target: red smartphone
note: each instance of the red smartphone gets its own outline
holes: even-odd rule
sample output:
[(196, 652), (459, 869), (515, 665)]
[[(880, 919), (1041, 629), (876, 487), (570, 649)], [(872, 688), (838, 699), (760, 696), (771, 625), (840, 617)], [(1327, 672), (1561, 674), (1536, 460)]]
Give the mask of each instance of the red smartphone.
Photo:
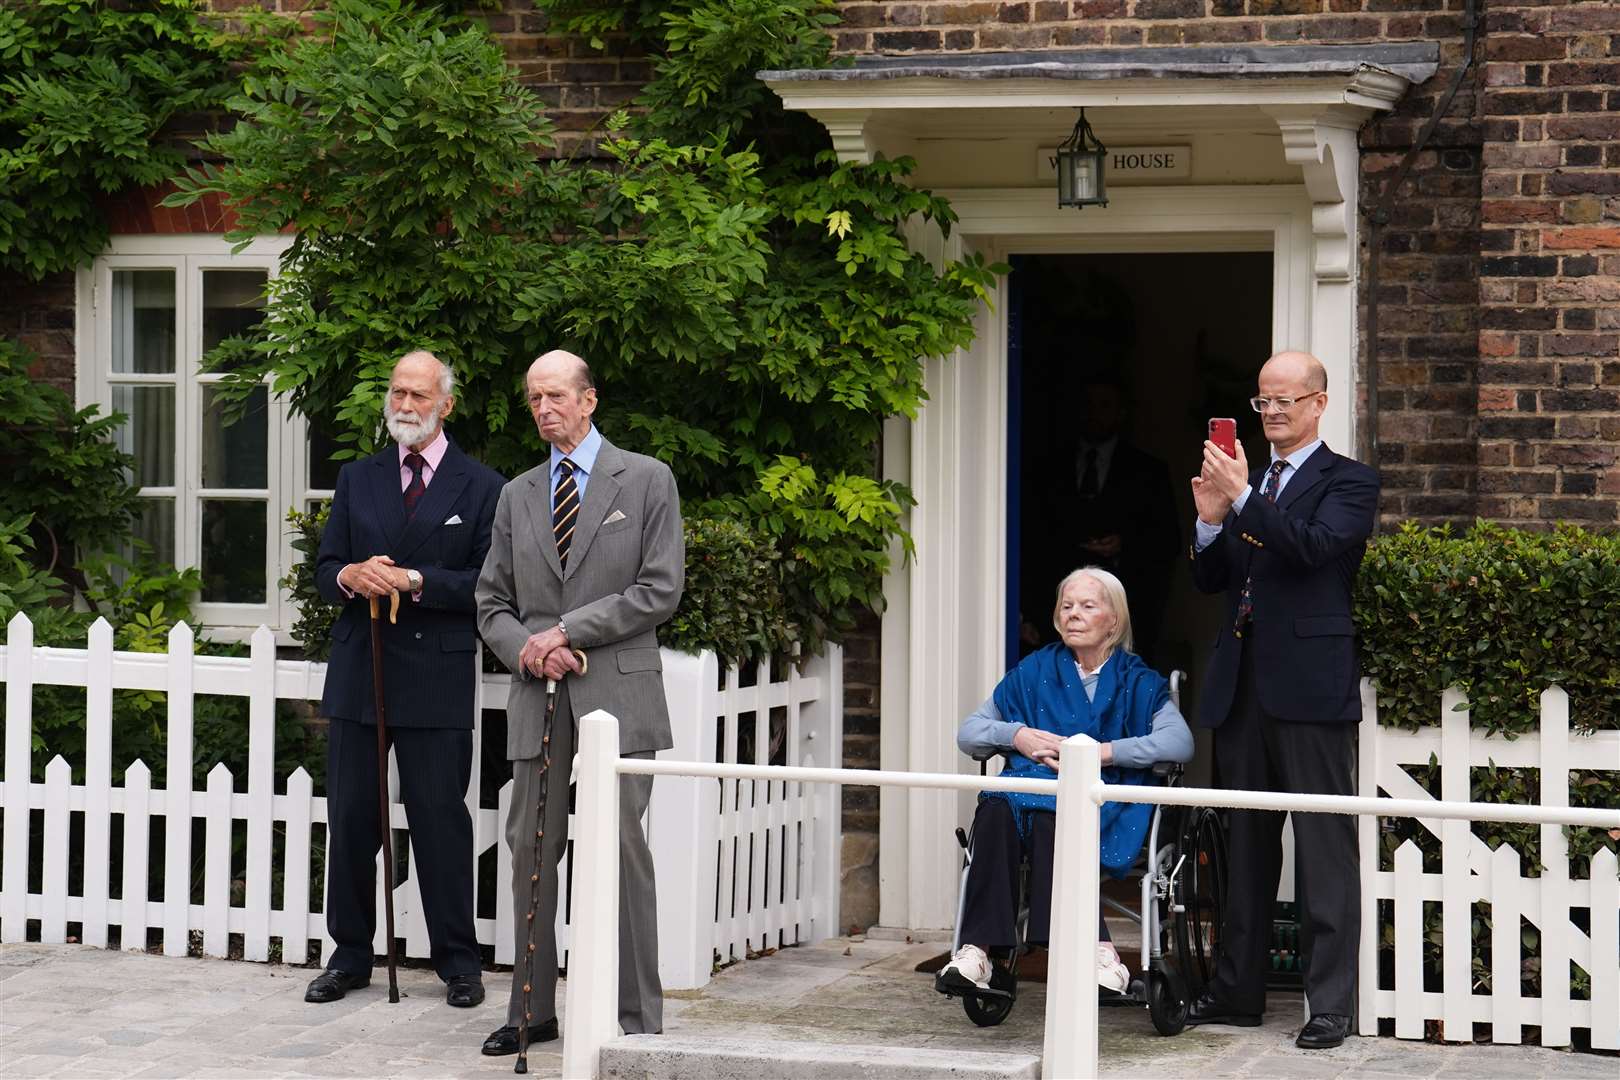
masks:
[(1209, 440), (1216, 444), (1228, 457), (1236, 458), (1236, 423), (1234, 418), (1211, 418), (1208, 423)]

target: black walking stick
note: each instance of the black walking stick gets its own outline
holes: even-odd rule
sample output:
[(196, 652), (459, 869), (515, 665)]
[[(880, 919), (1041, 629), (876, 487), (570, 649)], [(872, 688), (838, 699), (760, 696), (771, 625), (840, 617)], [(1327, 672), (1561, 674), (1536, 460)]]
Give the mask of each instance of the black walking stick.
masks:
[[(394, 873), (388, 793), (387, 739), (385, 721), (385, 698), (382, 668), (382, 620), (377, 596), (371, 596), (369, 601), (373, 679), (376, 714), (379, 818), (384, 876), (384, 898), (389, 998), (390, 1003), (399, 1003), (397, 979), (394, 911), (392, 895)], [(396, 623), (400, 600), (398, 591), (391, 593), (389, 623)]]
[[(547, 695), (543, 725), (540, 775), (537, 799), (538, 804), (531, 870), (531, 894), (526, 919), (526, 946), (523, 991), (523, 1011), (518, 1027), (518, 1055), (514, 1067), (515, 1074), (527, 1073), (527, 1052), (529, 1044), (529, 1029), (532, 1018), (531, 997), (534, 972), (535, 932), (534, 924), (538, 899), (544, 830), (547, 802), (550, 760), (550, 747), (555, 711), (558, 680), (547, 678)], [(574, 654), (580, 661), (580, 673), (584, 674), (586, 667), (585, 653), (576, 650)]]

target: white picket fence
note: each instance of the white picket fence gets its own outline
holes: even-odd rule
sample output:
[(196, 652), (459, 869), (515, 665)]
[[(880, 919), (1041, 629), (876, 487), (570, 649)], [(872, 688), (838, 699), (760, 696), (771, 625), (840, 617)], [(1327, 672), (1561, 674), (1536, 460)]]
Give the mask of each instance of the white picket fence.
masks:
[[(123, 948), (145, 948), (149, 928), (161, 929), (164, 953), (185, 956), (192, 932), (201, 931), (204, 955), (226, 956), (236, 935), (245, 960), (268, 960), (274, 938), (288, 961), (301, 963), (314, 940), (324, 961), (332, 947), (321, 912), (310, 910), (311, 884), (323, 881), (323, 860), (312, 834), (326, 819), (325, 802), (302, 767), (274, 790), (276, 700), (320, 700), (326, 665), (277, 659), (272, 632), (261, 627), (246, 658), (196, 656), (192, 631), (182, 623), (171, 631), (166, 655), (114, 651), (112, 627), (98, 619), (85, 650), (34, 647), (32, 623), (20, 613), (10, 621), (0, 659), (6, 690), (3, 863), (0, 867), (0, 942), (23, 941), (36, 920), (40, 941), (63, 943), (73, 922), (83, 943), (105, 946), (115, 925)], [(758, 949), (819, 940), (838, 932), (840, 797), (837, 788), (672, 777), (655, 785), (646, 824), (658, 878), (661, 973), (667, 988), (695, 988), (707, 982), (715, 964)], [(678, 758), (738, 762), (740, 747), (761, 748), (742, 760), (833, 767), (841, 764), (842, 654), (833, 647), (825, 654), (744, 685), (750, 669), (720, 666), (713, 654), (663, 653), (665, 682)], [(479, 805), (483, 709), (505, 709), (509, 678), (485, 674), (476, 689), (473, 772), (466, 800), (474, 819), (474, 862), (495, 848), (494, 897), (476, 897), (478, 935), (500, 965), (513, 962), (510, 850), (503, 836), (512, 783), (501, 786), (496, 806)], [(84, 784), (73, 784), (70, 764), (59, 756), (47, 764), (44, 784), (30, 780), (34, 686), (84, 687), (88, 698)], [(148, 764), (134, 762), (116, 786), (111, 768), (113, 690), (166, 692), (167, 786), (154, 789)], [(223, 764), (214, 766), (202, 791), (192, 789), (194, 696), (206, 694), (249, 698), (246, 790)], [(396, 928), (408, 957), (430, 954), (412, 854), (395, 892)], [(231, 849), (240, 822), (245, 828), (246, 858), (242, 895), (233, 901)], [(73, 815), (82, 815), (83, 883), (69, 891)], [(40, 888), (30, 889), (31, 823), (42, 815)], [(149, 867), (151, 819), (163, 819), (162, 873)], [(121, 819), (121, 882), (109, 882), (114, 817)], [(201, 904), (195, 900), (193, 828), (202, 819)], [(392, 827), (409, 830), (393, 769)], [(271, 895), (276, 831), (281, 833), (281, 895)], [(558, 904), (558, 947), (567, 950), (568, 905)]]
[[(1443, 844), (1441, 873), (1424, 873), (1420, 848), (1409, 839), (1396, 851), (1393, 870), (1381, 870), (1378, 819), (1359, 818), (1363, 926), (1360, 955), (1360, 1032), (1376, 1035), (1380, 1019), (1393, 1018), (1396, 1037), (1422, 1039), (1427, 1021), (1441, 1020), (1447, 1041), (1473, 1041), (1475, 1023), (1489, 1024), (1491, 1042), (1520, 1044), (1526, 1024), (1538, 1026), (1541, 1046), (1570, 1047), (1572, 1028), (1588, 1028), (1594, 1049), (1620, 1049), (1620, 885), (1615, 854), (1604, 849), (1592, 859), (1587, 879), (1570, 879), (1567, 837), (1560, 825), (1540, 825), (1541, 876), (1522, 878), (1519, 852), (1504, 843), (1493, 852), (1463, 820), (1416, 819)], [(1361, 795), (1426, 800), (1434, 798), (1401, 767), (1439, 762), (1443, 802), (1470, 800), (1470, 769), (1491, 765), (1539, 769), (1539, 805), (1568, 808), (1571, 769), (1620, 771), (1620, 731), (1571, 734), (1568, 695), (1556, 686), (1541, 694), (1541, 731), (1512, 739), (1471, 730), (1463, 695), (1454, 689), (1443, 694), (1438, 725), (1411, 731), (1379, 726), (1375, 693), (1364, 682), (1359, 771)], [(1423, 965), (1424, 904), (1439, 903), (1443, 919), (1442, 990), (1427, 990)], [(1475, 903), (1488, 904), (1492, 923), (1489, 992), (1476, 992), (1470, 927)], [(1521, 966), (1527, 958), (1521, 938), (1521, 918), (1539, 930), (1540, 997), (1521, 995)], [(1394, 986), (1380, 986), (1378, 945), (1388, 920), (1380, 921), (1380, 901), (1393, 902)], [(1589, 999), (1572, 997), (1571, 961), (1589, 976)], [(1576, 908), (1588, 912), (1589, 932), (1572, 921)]]

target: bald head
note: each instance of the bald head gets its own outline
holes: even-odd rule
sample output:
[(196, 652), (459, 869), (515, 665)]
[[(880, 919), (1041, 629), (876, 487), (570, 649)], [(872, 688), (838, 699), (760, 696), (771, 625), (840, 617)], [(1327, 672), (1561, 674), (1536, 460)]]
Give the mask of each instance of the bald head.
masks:
[(560, 349), (544, 353), (532, 363), (526, 377), (527, 402), (542, 438), (565, 453), (571, 453), (589, 433), (597, 399), (593, 376), (587, 363), (576, 354)]
[[(1318, 439), (1320, 422), (1327, 403), (1327, 374), (1323, 365), (1316, 357), (1303, 351), (1287, 350), (1274, 355), (1263, 365), (1258, 378), (1258, 395), (1270, 402), (1261, 417), (1265, 436), (1280, 456), (1286, 456)], [(1286, 409), (1279, 407), (1279, 402), (1290, 402)]]
[(1261, 379), (1265, 378), (1267, 371), (1303, 386), (1309, 391), (1325, 392), (1328, 386), (1326, 369), (1321, 361), (1305, 351), (1287, 350), (1272, 355), (1262, 368)]
[(589, 366), (583, 358), (566, 350), (556, 349), (544, 353), (534, 360), (528, 371), (529, 380), (543, 372), (549, 377), (562, 378), (570, 382), (581, 392), (595, 389), (594, 378)]

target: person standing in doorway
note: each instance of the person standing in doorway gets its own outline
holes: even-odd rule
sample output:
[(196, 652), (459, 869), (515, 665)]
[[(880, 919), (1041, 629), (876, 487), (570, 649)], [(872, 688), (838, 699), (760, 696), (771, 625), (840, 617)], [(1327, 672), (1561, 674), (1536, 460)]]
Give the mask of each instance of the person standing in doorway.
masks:
[[(1380, 486), (1376, 470), (1330, 451), (1318, 431), (1327, 402), (1327, 373), (1318, 359), (1304, 352), (1285, 351), (1272, 356), (1261, 369), (1254, 405), (1271, 448), (1269, 464), (1251, 472), (1239, 442), (1235, 459), (1207, 441), (1200, 475), (1190, 481), (1197, 513), (1191, 556), (1194, 581), (1203, 592), (1226, 594), (1226, 610), (1199, 696), (1199, 723), (1214, 730), (1215, 763), (1220, 784), (1231, 789), (1350, 795), (1360, 709), (1351, 589), (1374, 524)], [(1355, 1000), (1360, 919), (1359, 871), (1354, 818), (1346, 814), (1293, 814), (1302, 931), (1308, 960), (1304, 978), (1311, 1015), (1295, 1043), (1309, 1049), (1338, 1047), (1350, 1030)], [(1189, 1009), (1188, 1024), (1259, 1025), (1265, 1005), (1266, 964), (1281, 864), (1282, 812), (1235, 810), (1230, 815), (1228, 894), (1217, 975)]]
[[(489, 554), (477, 584), (478, 622), (485, 641), (514, 674), (508, 705), (508, 756), (513, 760), (514, 782), (507, 833), (513, 856), (514, 940), (520, 944), (505, 1024), (483, 1042), (484, 1055), (516, 1054), (524, 1008), (522, 951), (530, 934), (529, 914), (536, 832), (543, 829), (530, 1010), (529, 1043), (557, 1039), (555, 914), (559, 885), (556, 868), (567, 841), (568, 771), (574, 752), (576, 718), (602, 708), (619, 719), (621, 755), (646, 758), (673, 745), (655, 628), (675, 613), (684, 584), (684, 541), (676, 481), (664, 462), (616, 448), (591, 423), (598, 397), (590, 367), (577, 355), (556, 349), (537, 358), (527, 373), (528, 405), (542, 439), (551, 445), (548, 460), (509, 482), (498, 500)], [(626, 1034), (662, 1032), (654, 866), (641, 823), (650, 799), (652, 776), (623, 776), (620, 789), (619, 1022)], [(547, 679), (559, 681), (553, 715), (545, 821), (537, 822)]]
[(367, 459), (342, 467), (319, 550), (315, 577), (322, 597), (344, 606), (332, 629), (332, 647), (321, 707), (328, 727), (328, 835), (326, 928), (337, 946), (326, 969), (308, 985), (306, 1002), (332, 1002), (369, 983), (376, 926), (375, 858), (381, 845), (375, 705), (368, 598), (403, 594), (397, 625), (386, 627), (383, 642), (386, 725), (397, 765), (435, 971), (447, 983), (447, 1003), (468, 1008), (484, 1001), (481, 960), (474, 924), (472, 826), (465, 799), (471, 773), (474, 693), (477, 670), (473, 588), (487, 552), (502, 476), (470, 459), (449, 441), (442, 425), (454, 407), (452, 370), (427, 351), (403, 355), (393, 369), (383, 415), (394, 444)]

